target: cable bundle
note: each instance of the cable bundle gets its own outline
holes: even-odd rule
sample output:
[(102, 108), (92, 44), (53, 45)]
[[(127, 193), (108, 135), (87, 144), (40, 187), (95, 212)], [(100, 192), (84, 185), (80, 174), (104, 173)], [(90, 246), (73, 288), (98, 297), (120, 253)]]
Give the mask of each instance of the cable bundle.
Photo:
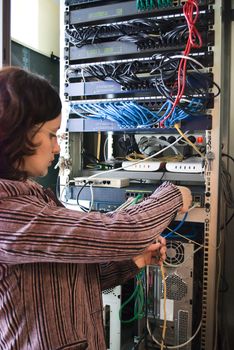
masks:
[[(126, 324), (129, 323), (133, 322), (133, 321), (142, 319), (145, 315), (144, 310), (144, 270), (142, 269), (136, 276), (136, 286), (131, 296), (124, 302), (122, 304), (119, 311), (119, 318), (121, 322)], [(134, 314), (131, 318), (127, 320), (123, 320), (122, 318), (122, 314), (125, 307), (133, 300), (134, 300)]]
[(136, 73), (139, 71), (140, 67), (140, 62), (138, 61), (135, 61), (131, 62), (114, 64), (116, 63), (104, 64), (99, 64), (87, 66), (82, 67), (81, 69), (82, 71), (87, 73), (91, 76), (103, 81), (109, 78), (113, 80), (123, 86), (125, 86), (129, 84), (134, 84), (139, 83), (142, 81), (137, 77)]
[[(79, 116), (84, 117), (84, 112), (86, 118), (96, 119), (103, 120), (108, 120), (116, 123), (122, 128), (131, 128), (150, 127), (158, 123), (158, 115), (150, 111), (146, 108), (137, 104), (137, 103), (129, 101), (122, 101), (120, 102), (113, 102), (89, 103), (71, 104), (71, 110)], [(80, 110), (81, 112), (77, 111)]]
[(142, 41), (151, 39), (151, 34), (155, 40), (160, 44), (161, 40), (161, 33), (169, 30), (172, 25), (171, 21), (164, 19), (136, 19), (126, 22), (105, 25), (84, 27), (79, 27), (73, 24), (72, 29), (66, 29), (66, 33), (70, 40), (73, 44), (80, 48), (81, 47), (88, 44), (93, 44), (100, 41), (100, 39), (104, 40), (113, 40), (113, 38), (118, 39), (124, 41), (131, 41), (137, 44)]
[[(176, 22), (171, 19), (160, 19), (136, 19), (123, 23), (118, 23), (98, 26), (80, 27), (73, 25), (71, 29), (66, 29), (66, 34), (72, 44), (79, 48), (88, 44), (92, 44), (103, 41), (117, 40), (124, 41), (129, 41), (135, 43), (139, 49), (154, 48), (183, 45), (187, 42), (189, 32), (187, 24), (180, 24), (176, 25)], [(203, 24), (203, 26), (207, 26), (207, 24)]]
[(187, 0), (183, 7), (183, 12), (186, 19), (189, 30), (189, 34), (188, 39), (184, 53), (184, 57), (180, 61), (178, 68), (177, 89), (177, 94), (175, 100), (171, 109), (167, 116), (160, 122), (160, 126), (163, 127), (166, 121), (170, 116), (173, 112), (176, 107), (179, 103), (183, 95), (185, 87), (186, 82), (187, 64), (187, 55), (188, 57), (192, 48), (200, 48), (202, 45), (202, 40), (200, 35), (195, 25), (197, 21), (199, 13), (199, 9), (198, 7), (197, 0)]
[[(178, 69), (180, 61), (185, 55), (170, 55), (172, 54), (163, 55), (155, 54), (150, 59), (150, 63), (154, 63), (154, 68), (149, 72), (152, 77), (139, 78), (139, 74), (148, 69), (144, 67), (144, 62), (138, 61), (136, 60), (131, 62), (111, 63), (88, 65), (77, 68), (75, 70), (84, 76), (84, 73), (93, 78), (104, 81), (110, 79), (118, 83), (125, 89), (137, 89), (156, 88), (158, 92), (161, 96), (165, 97), (173, 102), (173, 98), (177, 95), (177, 83)], [(187, 57), (187, 73), (185, 78), (184, 95), (187, 100), (195, 102), (194, 96), (198, 96), (197, 102), (199, 102), (200, 107), (200, 111), (205, 110), (211, 98), (210, 89), (215, 85), (218, 91), (214, 97), (216, 97), (220, 93), (220, 89), (217, 84), (213, 81), (212, 76), (206, 72), (206, 68), (198, 61), (192, 57)], [(185, 104), (180, 102), (176, 105), (182, 109), (186, 108)], [(196, 112), (199, 110), (196, 107)], [(189, 113), (192, 111), (186, 111)]]
[[(199, 99), (194, 98), (190, 101), (184, 101), (180, 106), (182, 107), (176, 106), (174, 109), (171, 100), (167, 100), (168, 108), (166, 112), (161, 117), (159, 121), (159, 126), (163, 121), (165, 127), (167, 128), (174, 127), (175, 124), (191, 116), (196, 116), (200, 114), (203, 105), (201, 100)], [(165, 115), (168, 115), (170, 112), (170, 118), (165, 119)]]
[[(170, 145), (171, 144), (167, 141), (163, 140), (154, 136), (150, 136), (149, 138), (146, 136), (142, 136), (138, 143), (138, 147), (140, 152), (146, 157), (146, 156), (150, 156), (151, 154), (155, 153), (156, 149), (160, 148), (161, 149), (165, 148), (165, 147)], [(172, 145), (169, 149), (173, 151), (175, 156), (171, 157), (172, 156), (159, 157), (158, 159), (162, 160), (163, 158), (167, 159), (166, 158), (170, 159), (171, 162), (172, 160), (173, 159), (178, 160), (182, 160), (183, 158), (182, 154), (173, 146)]]
[[(149, 128), (157, 126), (161, 121), (165, 119), (165, 116), (169, 114), (173, 105), (171, 101), (167, 100), (157, 112), (153, 112), (143, 106), (131, 101), (111, 102), (89, 103), (71, 103), (71, 111), (83, 118), (102, 120), (108, 120), (117, 123), (120, 128)], [(170, 118), (165, 121), (165, 127), (172, 127), (177, 122), (189, 117), (189, 114), (178, 107), (175, 107), (170, 115)], [(198, 109), (199, 104), (195, 100), (187, 103), (187, 109), (190, 111), (195, 113)]]
[[(161, 95), (166, 97), (172, 101), (174, 96), (177, 95), (178, 87), (177, 81), (178, 71), (180, 63), (183, 58), (183, 55), (177, 55), (173, 56), (167, 55), (163, 56), (155, 55), (152, 57), (158, 61), (158, 57), (162, 57), (157, 67), (149, 73), (155, 75), (155, 86), (158, 91)], [(201, 64), (193, 59), (187, 63), (187, 67), (190, 71), (186, 75), (184, 78), (183, 94), (186, 96), (186, 99), (192, 99), (194, 95), (202, 96), (205, 101), (209, 100), (209, 91), (210, 87), (214, 84), (208, 75), (201, 71)], [(176, 105), (179, 105), (179, 101), (178, 101)]]
[[(220, 92), (220, 88), (211, 78), (211, 76), (204, 72), (205, 67), (198, 61), (191, 57), (185, 58), (187, 62), (186, 74), (184, 78), (183, 87), (183, 93), (186, 99), (200, 104), (199, 109), (197, 105), (196, 111), (200, 111), (205, 110), (210, 99), (210, 88), (215, 85), (218, 91), (214, 97), (218, 96)], [(175, 56), (168, 55), (162, 56), (158, 55), (154, 55), (153, 58), (158, 62), (161, 56), (161, 59), (157, 66), (150, 73), (151, 75), (155, 75), (155, 86), (160, 94), (173, 102), (174, 96), (177, 96), (178, 86), (177, 80), (179, 66), (181, 61), (186, 56), (182, 55), (173, 55)], [(175, 104), (184, 110), (189, 111), (179, 101)], [(194, 96), (198, 96), (200, 97), (195, 100)], [(172, 83), (174, 80), (174, 86)]]

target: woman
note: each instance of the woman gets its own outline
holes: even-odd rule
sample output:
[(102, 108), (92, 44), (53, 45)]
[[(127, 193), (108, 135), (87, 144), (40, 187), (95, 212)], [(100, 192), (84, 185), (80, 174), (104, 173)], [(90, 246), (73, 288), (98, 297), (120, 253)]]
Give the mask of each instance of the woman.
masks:
[(106, 348), (103, 328), (101, 291), (122, 283), (136, 274), (145, 264), (150, 263), (155, 250), (159, 250), (161, 257), (165, 259), (165, 241), (159, 237), (159, 243), (154, 243), (173, 218), (178, 210), (186, 211), (191, 202), (191, 195), (188, 189), (180, 188), (168, 183), (158, 188), (153, 195), (142, 203), (119, 212), (103, 214), (97, 212), (83, 213), (69, 210), (59, 205), (53, 195), (29, 178), (46, 175), (48, 168), (59, 150), (56, 134), (61, 122), (61, 104), (58, 94), (45, 79), (15, 67), (8, 67), (0, 70), (0, 253), (0, 349), (33, 350), (77, 349), (102, 350)]

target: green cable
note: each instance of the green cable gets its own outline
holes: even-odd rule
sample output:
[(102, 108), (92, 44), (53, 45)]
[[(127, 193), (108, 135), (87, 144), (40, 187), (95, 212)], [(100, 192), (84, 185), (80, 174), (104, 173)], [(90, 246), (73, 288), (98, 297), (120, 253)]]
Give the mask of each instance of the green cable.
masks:
[(148, 10), (152, 10), (157, 7), (156, 5), (156, 1), (154, 0), (148, 0), (148, 5), (147, 3), (148, 7), (147, 5)]
[(145, 9), (145, 4), (144, 0), (138, 0), (138, 8), (140, 11), (144, 11)]
[(153, 9), (157, 7), (157, 3), (156, 0), (151, 0), (152, 8), (150, 9)]
[(140, 10), (140, 4), (139, 0), (137, 0), (136, 5), (137, 10)]
[(158, 0), (158, 6), (159, 8), (164, 7), (171, 6), (173, 4), (173, 0)]
[(173, 1), (171, 0), (167, 0), (166, 3), (167, 6), (169, 6), (173, 5)]
[(135, 316), (128, 320), (122, 320), (122, 311), (127, 304), (136, 296), (138, 292), (138, 288), (136, 287), (133, 293), (121, 306), (119, 310), (119, 319), (120, 319), (122, 323), (129, 323), (135, 320), (136, 319)]
[(142, 281), (141, 283), (140, 281), (138, 289), (139, 290), (138, 297), (135, 302), (134, 307), (134, 315), (138, 316), (137, 317), (137, 319), (142, 319), (144, 317), (145, 313), (143, 312), (144, 304), (144, 290), (142, 285)]
[(131, 205), (133, 205), (137, 203), (138, 203), (139, 200), (143, 199), (143, 195), (142, 194), (138, 194), (131, 203)]
[(162, 7), (161, 0), (158, 0), (157, 2), (158, 8), (161, 8)]
[(141, 11), (151, 10), (157, 7), (156, 0), (137, 0), (137, 9)]
[(140, 0), (137, 0), (137, 6), (136, 4), (137, 10), (141, 10), (141, 7)]
[[(145, 314), (143, 311), (144, 305), (144, 291), (142, 283), (142, 278), (144, 274), (144, 269), (142, 269), (136, 277), (137, 279), (137, 285), (133, 293), (121, 306), (119, 312), (119, 318), (121, 322), (126, 324), (143, 318)], [(122, 320), (122, 311), (124, 308), (133, 298), (135, 298), (134, 309), (134, 313), (133, 317), (127, 320)]]
[[(119, 319), (120, 319), (122, 323), (130, 323), (136, 320), (142, 319), (144, 316), (143, 307), (144, 309), (144, 291), (142, 283), (142, 279), (144, 275), (144, 269), (143, 269), (137, 274), (136, 278), (137, 280), (137, 284), (135, 289), (131, 296), (122, 304), (119, 310)], [(124, 308), (132, 299), (135, 299), (134, 306), (134, 316), (131, 318), (127, 320), (122, 320), (122, 312)], [(134, 199), (131, 203), (131, 205), (133, 205), (137, 203), (141, 200), (143, 199), (143, 195), (139, 193)]]
[(161, 8), (171, 6), (173, 5), (173, 0), (137, 0), (137, 9), (141, 11), (146, 11), (146, 10), (150, 11), (158, 7), (159, 8)]

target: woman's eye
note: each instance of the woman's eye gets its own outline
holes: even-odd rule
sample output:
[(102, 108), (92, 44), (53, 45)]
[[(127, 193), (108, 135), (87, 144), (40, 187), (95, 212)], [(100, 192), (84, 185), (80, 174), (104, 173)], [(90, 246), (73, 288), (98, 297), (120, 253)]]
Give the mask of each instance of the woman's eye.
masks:
[(50, 139), (57, 138), (57, 135), (52, 133), (49, 134)]

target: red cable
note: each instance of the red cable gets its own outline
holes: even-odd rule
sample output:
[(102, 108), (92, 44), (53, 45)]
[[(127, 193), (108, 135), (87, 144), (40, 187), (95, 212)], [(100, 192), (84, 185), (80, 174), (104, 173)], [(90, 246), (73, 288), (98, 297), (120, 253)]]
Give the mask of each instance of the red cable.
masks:
[[(184, 56), (189, 56), (191, 48), (198, 48), (202, 47), (202, 39), (195, 25), (199, 15), (199, 8), (196, 0), (188, 0), (183, 6), (183, 13), (187, 22), (188, 27), (189, 31), (189, 34), (185, 49), (183, 53)], [(160, 122), (160, 126), (163, 127), (165, 121), (170, 117), (173, 112), (175, 108), (179, 103), (182, 96), (184, 92), (186, 81), (187, 59), (181, 58), (178, 69), (177, 87), (177, 94), (174, 102), (170, 111), (166, 117)]]

